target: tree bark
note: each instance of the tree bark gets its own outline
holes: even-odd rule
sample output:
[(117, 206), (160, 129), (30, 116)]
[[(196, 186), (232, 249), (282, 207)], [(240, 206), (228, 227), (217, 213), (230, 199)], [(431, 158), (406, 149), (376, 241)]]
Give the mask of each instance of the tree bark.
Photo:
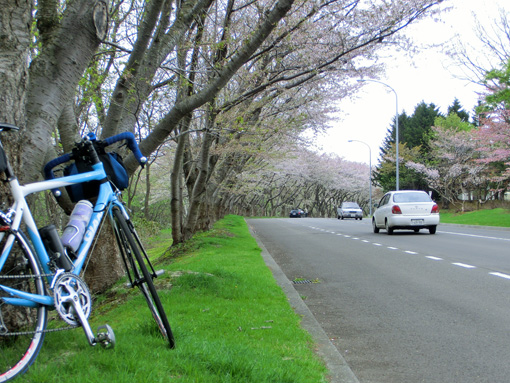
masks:
[(102, 1), (77, 0), (70, 3), (59, 26), (51, 29), (51, 36), (45, 36), (46, 41), (42, 53), (31, 63), (29, 88), (26, 106), (27, 124), (26, 129), (23, 156), (25, 164), (22, 182), (33, 181), (40, 178), (46, 153), (52, 144), (51, 134), (58, 121), (67, 102), (73, 99), (76, 87), (85, 69), (99, 46), (101, 37), (98, 33), (98, 27), (97, 23), (102, 17), (97, 15), (103, 13), (103, 18), (107, 16), (106, 2)]
[[(0, 121), (13, 124), (22, 128), (26, 126), (25, 109), (26, 94), (28, 90), (28, 60), (30, 52), (31, 32), (30, 34), (31, 21), (32, 1), (28, 0), (14, 2), (10, 0), (0, 0), (0, 81), (2, 88), (0, 95)], [(21, 167), (21, 141), (22, 135), (16, 134), (3, 134), (1, 139), (14, 171), (17, 175)], [(7, 201), (5, 197), (5, 191), (0, 192), (3, 201)]]

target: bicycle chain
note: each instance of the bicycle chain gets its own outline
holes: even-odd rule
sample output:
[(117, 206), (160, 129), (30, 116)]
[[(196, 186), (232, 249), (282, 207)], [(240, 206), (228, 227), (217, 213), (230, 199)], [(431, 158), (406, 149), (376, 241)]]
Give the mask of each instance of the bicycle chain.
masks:
[(38, 274), (36, 275), (4, 275), (0, 276), (0, 279), (29, 279), (43, 277), (51, 277), (55, 275), (56, 274)]
[(56, 329), (46, 329), (41, 331), (37, 331), (17, 332), (10, 332), (2, 334), (0, 334), (0, 336), (10, 336), (27, 335), (31, 335), (41, 333), (47, 333), (65, 331), (73, 329), (80, 327), (81, 326), (67, 326), (69, 327), (65, 327)]
[[(15, 332), (0, 333), (0, 336), (16, 336), (31, 335), (39, 333), (47, 333), (65, 331), (73, 329), (80, 327), (81, 326), (69, 326), (65, 327), (56, 329), (48, 329), (37, 331)], [(24, 279), (44, 277), (53, 277), (55, 274), (40, 274), (36, 275), (18, 275), (0, 276), (0, 279)]]

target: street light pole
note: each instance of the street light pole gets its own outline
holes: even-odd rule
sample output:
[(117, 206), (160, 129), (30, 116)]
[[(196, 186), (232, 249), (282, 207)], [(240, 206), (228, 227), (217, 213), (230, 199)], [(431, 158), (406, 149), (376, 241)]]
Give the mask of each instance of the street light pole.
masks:
[(370, 217), (372, 217), (372, 205), (373, 207), (372, 200), (372, 180), (371, 173), (372, 169), (371, 162), (371, 149), (369, 145), (365, 142), (357, 140), (348, 140), (348, 142), (358, 142), (363, 144), (367, 146), (369, 150), (369, 203), (369, 207)]
[(368, 79), (360, 79), (357, 81), (362, 82), (375, 82), (383, 85), (387, 87), (395, 94), (396, 102), (396, 124), (395, 122), (396, 130), (396, 185), (396, 189), (398, 192), (399, 188), (399, 123), (398, 116), (399, 118), (398, 105), (398, 97), (396, 91), (389, 85), (385, 83), (378, 80)]

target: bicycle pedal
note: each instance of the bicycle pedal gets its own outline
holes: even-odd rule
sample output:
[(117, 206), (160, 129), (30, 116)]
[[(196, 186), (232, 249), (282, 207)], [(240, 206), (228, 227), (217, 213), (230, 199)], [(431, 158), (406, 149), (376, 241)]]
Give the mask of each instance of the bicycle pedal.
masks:
[(115, 341), (115, 336), (112, 328), (107, 324), (104, 325), (99, 327), (98, 328), (97, 333), (96, 340), (103, 348), (108, 349), (112, 349), (115, 347), (116, 339)]
[(163, 270), (162, 268), (161, 270), (155, 271), (155, 276), (158, 277), (164, 274), (165, 272), (164, 268)]

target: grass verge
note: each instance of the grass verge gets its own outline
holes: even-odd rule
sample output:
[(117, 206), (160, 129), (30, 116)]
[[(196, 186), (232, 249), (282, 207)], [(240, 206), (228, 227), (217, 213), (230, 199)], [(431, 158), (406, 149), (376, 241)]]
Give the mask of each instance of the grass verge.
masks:
[(479, 210), (465, 213), (451, 213), (445, 210), (440, 212), (440, 218), (442, 223), (449, 223), (471, 225), (493, 226), (502, 227), (510, 227), (510, 210), (501, 208), (494, 209)]
[(198, 235), (178, 257), (160, 256), (169, 245), (168, 235), (162, 234), (160, 240), (150, 241), (151, 252), (159, 266), (168, 272), (156, 282), (177, 342), (176, 349), (170, 350), (159, 334), (146, 306), (140, 295), (125, 290), (121, 281), (103, 297), (99, 297), (90, 321), (93, 329), (107, 322), (114, 329), (117, 341), (116, 349), (108, 350), (89, 346), (81, 329), (47, 334), (41, 353), (29, 372), (17, 381), (24, 382), (137, 382), (208, 382), (238, 382), (313, 383), (326, 382), (327, 371), (323, 363), (314, 353), (314, 345), (310, 335), (300, 327), (300, 319), (293, 311), (260, 255), (261, 251), (250, 234), (242, 217), (229, 216), (216, 224), (212, 231)]

